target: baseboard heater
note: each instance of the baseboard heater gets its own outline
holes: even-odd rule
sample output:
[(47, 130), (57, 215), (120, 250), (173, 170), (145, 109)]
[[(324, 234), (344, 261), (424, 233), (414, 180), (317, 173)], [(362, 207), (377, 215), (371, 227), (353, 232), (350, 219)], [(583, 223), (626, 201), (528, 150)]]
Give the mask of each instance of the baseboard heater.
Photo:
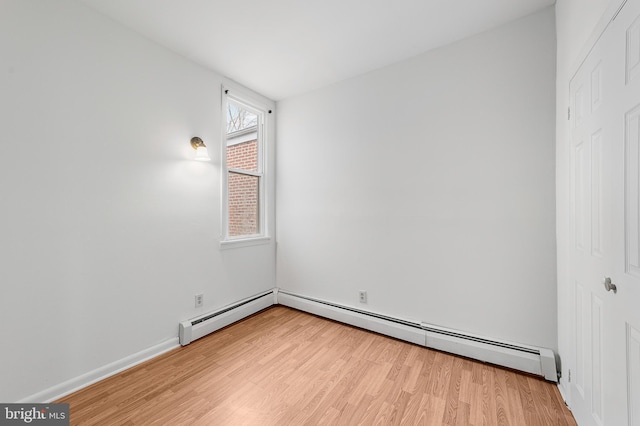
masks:
[(536, 347), (492, 339), (463, 332), (420, 322), (415, 322), (378, 314), (371, 312), (278, 290), (276, 294), (277, 303), (379, 333), (427, 347), (506, 367), (544, 377), (547, 381), (558, 382), (558, 375), (554, 353), (551, 349)]
[(213, 332), (273, 305), (275, 303), (274, 290), (256, 295), (220, 309), (192, 319), (180, 322), (179, 327), (179, 341), (182, 347), (208, 334)]
[(299, 295), (281, 290), (274, 289), (243, 300), (218, 310), (189, 320), (183, 321), (179, 324), (179, 341), (182, 346), (275, 304), (279, 304), (368, 330), (427, 347), (541, 376), (550, 381), (558, 382), (558, 375), (554, 353), (551, 349), (536, 347), (498, 340), (424, 323), (397, 318), (317, 299)]

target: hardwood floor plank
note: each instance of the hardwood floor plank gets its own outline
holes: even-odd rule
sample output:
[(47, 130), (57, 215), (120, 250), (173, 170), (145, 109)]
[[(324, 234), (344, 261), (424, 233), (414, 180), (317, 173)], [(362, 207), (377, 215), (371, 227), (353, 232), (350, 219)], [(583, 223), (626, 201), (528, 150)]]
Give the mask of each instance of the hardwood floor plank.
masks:
[(471, 409), (470, 405), (468, 403), (460, 401), (457, 408), (456, 420), (455, 425), (458, 426), (468, 426), (472, 424), (470, 419)]
[(575, 426), (575, 421), (564, 404), (555, 385), (536, 378), (386, 337), (287, 308), (278, 305), (210, 335), (67, 396), (58, 401), (69, 403), (72, 425), (294, 425), (456, 425), (464, 426), (499, 425), (528, 426), (551, 425)]
[(498, 369), (494, 369), (495, 377), (495, 390), (494, 390), (497, 414), (498, 424), (500, 426), (508, 426), (513, 416), (509, 407), (506, 380), (506, 370)]
[(510, 421), (519, 424), (525, 424), (526, 420), (524, 414), (523, 404), (521, 400), (517, 382), (517, 376), (511, 371), (506, 376), (507, 400), (510, 413)]
[(483, 423), (485, 425), (497, 425), (498, 423), (495, 389), (494, 383), (496, 379), (493, 367), (486, 365), (482, 365), (482, 401)]
[(441, 399), (445, 398), (449, 387), (449, 383), (451, 375), (451, 371), (454, 358), (444, 353), (437, 352), (433, 367), (429, 381), (431, 389), (431, 394), (436, 397)]
[(407, 367), (408, 369), (408, 373), (402, 384), (402, 389), (412, 394), (418, 390), (418, 384), (420, 377), (421, 369), (419, 365), (412, 365)]
[(442, 426), (442, 420), (446, 406), (447, 401), (445, 399), (432, 395), (429, 399), (429, 401), (424, 411), (426, 415), (427, 422), (426, 424), (430, 426)]
[(472, 380), (472, 368), (467, 364), (471, 364), (469, 360), (464, 359), (463, 367), (460, 376), (460, 389), (459, 393), (460, 397), (460, 401), (470, 404), (474, 394), (471, 389), (473, 385)]
[(470, 408), (470, 425), (475, 426), (481, 426), (483, 423), (483, 388), (481, 384), (472, 383), (470, 387), (470, 393), (468, 397)]
[(460, 400), (460, 393), (463, 369), (463, 359), (456, 356), (453, 360), (448, 391), (446, 395), (446, 405), (443, 420), (442, 418), (442, 423), (446, 425), (455, 425), (458, 412), (458, 407)]
[(436, 360), (437, 351), (430, 351), (432, 350), (423, 351), (421, 350), (419, 355), (416, 360), (420, 366), (420, 371), (417, 385), (415, 393), (429, 393), (431, 388), (431, 375), (434, 369), (435, 369), (434, 364)]

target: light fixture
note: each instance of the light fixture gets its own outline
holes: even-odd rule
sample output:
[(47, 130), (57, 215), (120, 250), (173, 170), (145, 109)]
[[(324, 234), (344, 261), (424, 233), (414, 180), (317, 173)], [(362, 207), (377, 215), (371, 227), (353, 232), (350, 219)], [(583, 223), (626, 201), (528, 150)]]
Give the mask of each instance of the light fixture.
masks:
[(190, 142), (193, 149), (197, 151), (194, 159), (200, 161), (210, 161), (210, 158), (208, 154), (207, 148), (202, 139), (198, 137), (193, 137)]

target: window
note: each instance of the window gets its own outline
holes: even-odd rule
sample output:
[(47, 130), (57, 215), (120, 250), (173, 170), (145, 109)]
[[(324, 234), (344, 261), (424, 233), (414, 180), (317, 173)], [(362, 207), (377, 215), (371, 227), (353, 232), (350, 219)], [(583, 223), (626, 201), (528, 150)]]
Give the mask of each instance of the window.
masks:
[(265, 110), (244, 100), (226, 93), (224, 105), (226, 118), (224, 165), (224, 183), (225, 187), (223, 204), (224, 235), (223, 241), (228, 242), (239, 240), (256, 240), (266, 237), (264, 154), (265, 137), (264, 124)]

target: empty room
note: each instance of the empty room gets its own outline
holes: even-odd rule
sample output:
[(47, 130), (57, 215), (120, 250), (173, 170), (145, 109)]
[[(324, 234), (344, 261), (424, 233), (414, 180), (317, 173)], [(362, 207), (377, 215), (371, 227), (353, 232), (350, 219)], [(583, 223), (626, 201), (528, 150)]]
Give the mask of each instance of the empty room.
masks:
[(192, 425), (375, 424), (640, 426), (640, 0), (410, 0), (338, 1), (0, 0), (0, 323), (0, 424)]

